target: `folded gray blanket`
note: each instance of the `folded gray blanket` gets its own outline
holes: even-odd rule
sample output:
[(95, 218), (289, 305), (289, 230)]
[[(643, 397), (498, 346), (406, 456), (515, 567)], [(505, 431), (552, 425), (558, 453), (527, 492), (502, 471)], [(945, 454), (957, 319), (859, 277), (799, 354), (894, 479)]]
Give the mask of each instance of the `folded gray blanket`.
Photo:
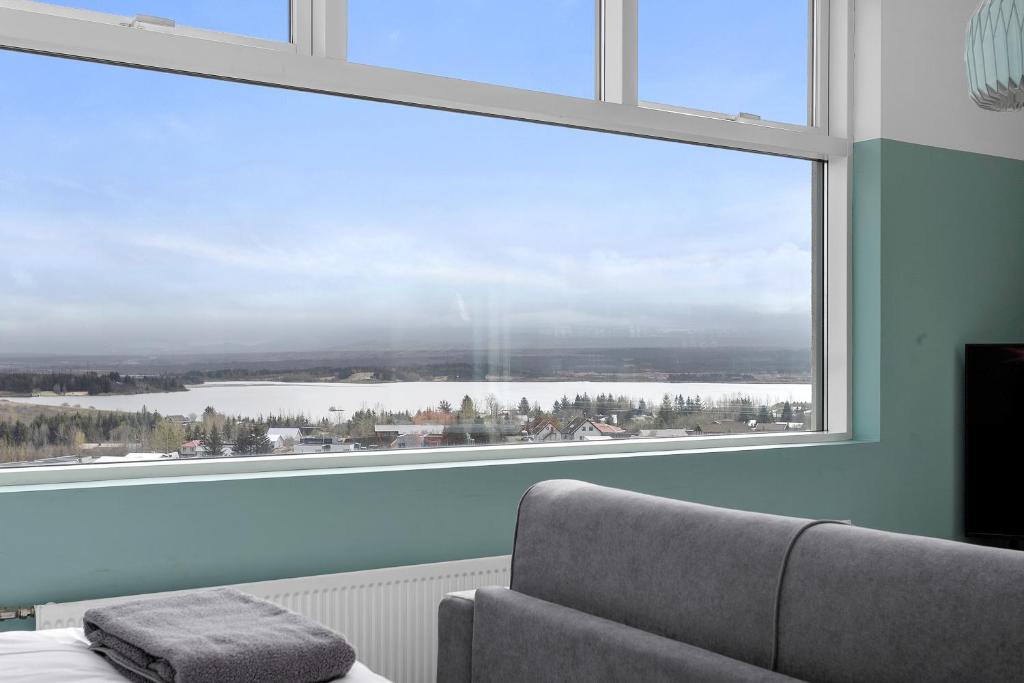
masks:
[(84, 616), (84, 630), (93, 650), (103, 655), (128, 679), (141, 683), (318, 683), (344, 676), (355, 662), (355, 651), (344, 637), (308, 619), (264, 600), (230, 588), (197, 591), (166, 597), (139, 600), (113, 606), (88, 610)]

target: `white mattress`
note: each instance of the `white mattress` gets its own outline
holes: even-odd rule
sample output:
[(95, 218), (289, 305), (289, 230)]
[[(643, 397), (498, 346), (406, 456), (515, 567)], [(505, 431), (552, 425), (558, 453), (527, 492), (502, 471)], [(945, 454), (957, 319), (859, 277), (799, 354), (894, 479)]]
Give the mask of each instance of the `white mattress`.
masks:
[[(90, 651), (86, 640), (80, 627), (37, 631), (21, 631), (0, 633), (0, 679), (6, 683), (119, 683), (127, 681), (104, 658)], [(345, 677), (337, 680), (346, 683), (388, 683), (386, 679), (375, 674), (358, 661)]]

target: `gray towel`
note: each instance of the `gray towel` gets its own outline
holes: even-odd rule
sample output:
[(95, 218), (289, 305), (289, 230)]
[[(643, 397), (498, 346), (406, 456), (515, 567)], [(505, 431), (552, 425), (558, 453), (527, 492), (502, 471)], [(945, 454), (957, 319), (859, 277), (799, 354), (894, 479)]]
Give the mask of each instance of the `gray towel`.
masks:
[(88, 610), (84, 616), (84, 630), (93, 650), (103, 655), (128, 679), (142, 683), (318, 683), (344, 676), (355, 662), (355, 651), (344, 637), (308, 619), (266, 601), (230, 588), (197, 591), (168, 597), (138, 600), (118, 605)]

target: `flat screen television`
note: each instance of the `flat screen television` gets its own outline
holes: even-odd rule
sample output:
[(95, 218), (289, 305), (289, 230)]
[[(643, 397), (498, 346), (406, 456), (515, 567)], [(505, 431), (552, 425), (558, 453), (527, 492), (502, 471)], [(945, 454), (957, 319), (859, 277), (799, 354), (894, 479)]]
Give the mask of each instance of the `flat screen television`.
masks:
[(1014, 539), (1024, 538), (1024, 432), (1021, 428), (1024, 424), (1024, 344), (972, 344), (965, 347), (965, 530), (967, 536)]

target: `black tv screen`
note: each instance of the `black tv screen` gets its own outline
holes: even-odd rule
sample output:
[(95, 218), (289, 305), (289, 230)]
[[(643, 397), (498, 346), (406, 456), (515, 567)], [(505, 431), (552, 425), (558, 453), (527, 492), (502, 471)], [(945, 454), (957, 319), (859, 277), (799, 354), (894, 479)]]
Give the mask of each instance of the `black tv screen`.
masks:
[(967, 345), (965, 351), (965, 532), (971, 536), (1024, 538), (1024, 434), (1021, 429), (1024, 419), (1024, 344), (1004, 345)]

